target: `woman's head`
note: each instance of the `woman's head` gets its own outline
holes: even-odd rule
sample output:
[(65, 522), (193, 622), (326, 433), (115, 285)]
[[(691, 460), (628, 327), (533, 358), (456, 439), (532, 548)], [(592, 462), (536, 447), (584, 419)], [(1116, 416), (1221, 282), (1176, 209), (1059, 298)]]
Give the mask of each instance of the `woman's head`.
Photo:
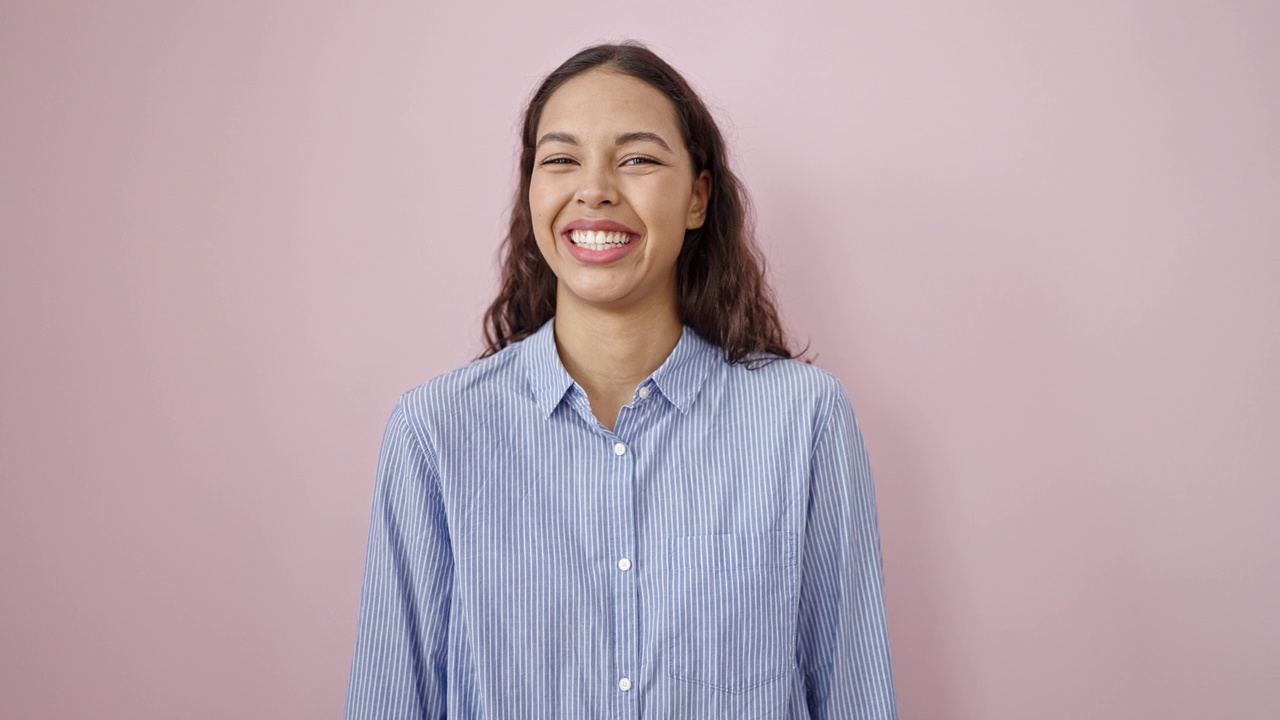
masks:
[(674, 323), (678, 316), (676, 265), (688, 231), (703, 226), (712, 179), (709, 170), (696, 171), (683, 139), (672, 101), (644, 80), (598, 67), (570, 78), (552, 93), (542, 108), (536, 134), (534, 163), (529, 181), (528, 200), (532, 230), (541, 254), (557, 279), (556, 313), (561, 318), (593, 312), (625, 313)]
[[(487, 355), (534, 332), (556, 312), (557, 282), (576, 299), (607, 304), (652, 300), (653, 293), (673, 293), (679, 318), (702, 336), (722, 346), (733, 363), (764, 353), (790, 357), (763, 273), (763, 264), (752, 238), (747, 196), (728, 165), (723, 137), (704, 103), (676, 71), (640, 43), (592, 46), (576, 54), (544, 79), (526, 108), (521, 137), (520, 180), (503, 249), (503, 287), (486, 314)], [(620, 221), (623, 236), (585, 236), (585, 245), (571, 244), (573, 226), (587, 219)], [(641, 238), (636, 247), (606, 248), (592, 241), (626, 242)]]

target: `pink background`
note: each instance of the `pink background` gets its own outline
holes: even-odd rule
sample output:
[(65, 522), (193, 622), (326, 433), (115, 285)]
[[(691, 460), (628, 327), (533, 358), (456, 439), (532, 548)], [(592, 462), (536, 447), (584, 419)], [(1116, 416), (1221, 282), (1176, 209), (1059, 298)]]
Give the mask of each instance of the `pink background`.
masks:
[(850, 389), (868, 439), (879, 487), (891, 626), (903, 716), (911, 719), (1280, 718), (1280, 477), (1280, 6), (1273, 2), (619, 2), (456, 3), (2, 2), (0, 23), (0, 716), (8, 718), (338, 718), (353, 641), (374, 466), (384, 422), (399, 393), (474, 356), (513, 178), (517, 113), (539, 77), (582, 45), (626, 36), (644, 39), (682, 70), (720, 112), (759, 210), (761, 236), (789, 326)]

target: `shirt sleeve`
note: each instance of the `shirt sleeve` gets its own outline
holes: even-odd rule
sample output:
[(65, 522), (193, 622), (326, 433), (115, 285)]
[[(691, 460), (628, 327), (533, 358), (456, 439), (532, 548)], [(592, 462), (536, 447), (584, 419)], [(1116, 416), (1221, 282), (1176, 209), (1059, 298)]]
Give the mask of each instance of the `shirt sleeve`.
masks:
[(345, 717), (349, 720), (383, 718), (444, 718), (446, 703), (446, 654), (453, 567), (452, 553), (435, 464), (409, 423), (402, 402), (395, 408), (386, 429), (377, 470), (355, 650), (349, 678)]
[(798, 657), (804, 681), (810, 718), (839, 718), (865, 720), (888, 720), (898, 718), (883, 596), (883, 578), (875, 499), (870, 466), (849, 398), (837, 381), (825, 422), (819, 431), (813, 449), (807, 529), (801, 574)]

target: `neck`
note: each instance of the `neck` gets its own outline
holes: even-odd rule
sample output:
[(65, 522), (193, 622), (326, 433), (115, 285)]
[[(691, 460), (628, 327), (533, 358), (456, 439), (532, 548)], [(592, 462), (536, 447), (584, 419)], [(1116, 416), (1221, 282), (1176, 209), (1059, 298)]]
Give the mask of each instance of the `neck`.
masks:
[(631, 400), (637, 386), (664, 362), (680, 339), (683, 329), (674, 301), (668, 305), (621, 311), (605, 311), (570, 302), (561, 297), (558, 302), (554, 328), (560, 358), (569, 374), (587, 394), (598, 420), (613, 429), (620, 408)]

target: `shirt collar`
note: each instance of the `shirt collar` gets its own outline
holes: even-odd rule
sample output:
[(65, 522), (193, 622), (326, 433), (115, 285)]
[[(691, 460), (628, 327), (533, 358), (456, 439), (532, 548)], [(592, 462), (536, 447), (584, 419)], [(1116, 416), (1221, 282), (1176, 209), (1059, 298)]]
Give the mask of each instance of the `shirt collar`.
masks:
[(683, 413), (687, 413), (715, 363), (724, 362), (724, 354), (718, 347), (699, 336), (693, 329), (685, 325), (680, 339), (670, 355), (651, 376), (653, 383), (665, 397)]
[(549, 417), (574, 382), (560, 360), (554, 337), (554, 317), (544, 323), (542, 327), (522, 342), (522, 353), (534, 398), (543, 418)]
[[(683, 413), (687, 413), (714, 364), (723, 361), (723, 353), (718, 347), (704, 339), (686, 325), (676, 346), (667, 358), (650, 377), (653, 385), (674, 405)], [(523, 347), (522, 353), (535, 401), (544, 418), (549, 417), (575, 383), (560, 360), (554, 337), (554, 317), (521, 343)]]

